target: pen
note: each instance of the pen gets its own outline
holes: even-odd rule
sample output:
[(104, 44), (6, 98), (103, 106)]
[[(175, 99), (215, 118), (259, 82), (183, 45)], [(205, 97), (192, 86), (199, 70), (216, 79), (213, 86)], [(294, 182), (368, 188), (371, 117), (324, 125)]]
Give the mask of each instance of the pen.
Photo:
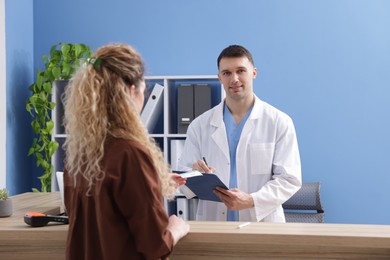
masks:
[(236, 227), (239, 229), (240, 229), (247, 226), (251, 224), (251, 222), (248, 222), (241, 224)]
[(203, 158), (204, 163), (205, 161), (206, 166), (208, 166), (208, 164), (204, 156)]

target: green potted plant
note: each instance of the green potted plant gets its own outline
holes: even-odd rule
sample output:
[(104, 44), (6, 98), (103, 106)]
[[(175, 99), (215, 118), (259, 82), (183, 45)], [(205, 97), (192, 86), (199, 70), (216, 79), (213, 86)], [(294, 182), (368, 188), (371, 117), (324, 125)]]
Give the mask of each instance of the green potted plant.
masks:
[(0, 189), (0, 217), (6, 217), (11, 216), (13, 212), (13, 208), (12, 199), (8, 197), (8, 192), (5, 187), (4, 189)]
[[(50, 56), (44, 55), (42, 59), (45, 65), (45, 70), (38, 69), (36, 73), (36, 80), (29, 88), (33, 94), (28, 99), (26, 103), (26, 110), (30, 113), (33, 118), (31, 125), (36, 137), (34, 137), (32, 145), (28, 152), (28, 156), (34, 155), (36, 159), (36, 166), (42, 168), (43, 172), (39, 177), (41, 184), (41, 191), (46, 192), (51, 191), (51, 181), (54, 168), (52, 161), (52, 157), (59, 145), (51, 137), (54, 126), (51, 116), (51, 112), (55, 106), (55, 103), (51, 101), (53, 82), (58, 81), (69, 80), (82, 62), (86, 62), (87, 59), (91, 57), (93, 53), (90, 47), (83, 44), (60, 43), (52, 46), (50, 52)], [(33, 191), (39, 191), (39, 190), (33, 187)]]

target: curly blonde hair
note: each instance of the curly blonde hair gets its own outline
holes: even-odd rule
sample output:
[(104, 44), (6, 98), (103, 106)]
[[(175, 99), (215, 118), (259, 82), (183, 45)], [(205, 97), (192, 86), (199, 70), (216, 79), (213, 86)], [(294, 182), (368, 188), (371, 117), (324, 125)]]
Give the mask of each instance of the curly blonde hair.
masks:
[(138, 52), (130, 46), (125, 44), (110, 44), (100, 48), (96, 51), (94, 64), (86, 64), (79, 69), (69, 84), (64, 94), (63, 101), (65, 105), (65, 129), (67, 136), (64, 146), (66, 154), (65, 167), (76, 182), (76, 176), (81, 174), (88, 182), (89, 187), (88, 194), (95, 182), (105, 178), (105, 174), (102, 168), (101, 163), (104, 153), (104, 145), (107, 135), (137, 142), (148, 150), (161, 182), (163, 196), (170, 199), (174, 197), (175, 191), (175, 185), (170, 176), (170, 169), (164, 161), (162, 153), (160, 149), (149, 135), (141, 120), (135, 105), (132, 100), (128, 89), (131, 85), (135, 86), (136, 91), (140, 91), (140, 86), (144, 78), (144, 63)]

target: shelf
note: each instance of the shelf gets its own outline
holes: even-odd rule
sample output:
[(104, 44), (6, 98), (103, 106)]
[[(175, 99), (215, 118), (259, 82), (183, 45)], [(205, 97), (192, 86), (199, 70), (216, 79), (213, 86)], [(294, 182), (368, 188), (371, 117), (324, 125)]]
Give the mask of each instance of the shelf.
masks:
[(54, 133), (53, 138), (65, 138), (68, 136), (65, 134), (55, 134)]
[(186, 138), (186, 134), (167, 134), (166, 137), (169, 138)]

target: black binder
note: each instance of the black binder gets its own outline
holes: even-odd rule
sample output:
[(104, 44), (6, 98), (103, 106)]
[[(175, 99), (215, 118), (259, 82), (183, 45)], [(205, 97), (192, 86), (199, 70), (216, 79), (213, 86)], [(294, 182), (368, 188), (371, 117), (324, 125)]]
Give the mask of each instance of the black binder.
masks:
[(178, 88), (178, 126), (177, 124), (178, 129), (177, 132), (185, 134), (187, 131), (189, 125), (192, 121), (194, 118), (194, 105), (193, 90), (193, 86), (190, 84), (181, 84)]
[(178, 87), (178, 113), (177, 132), (179, 133), (186, 134), (189, 124), (198, 116), (211, 108), (211, 89), (209, 84), (180, 84)]

